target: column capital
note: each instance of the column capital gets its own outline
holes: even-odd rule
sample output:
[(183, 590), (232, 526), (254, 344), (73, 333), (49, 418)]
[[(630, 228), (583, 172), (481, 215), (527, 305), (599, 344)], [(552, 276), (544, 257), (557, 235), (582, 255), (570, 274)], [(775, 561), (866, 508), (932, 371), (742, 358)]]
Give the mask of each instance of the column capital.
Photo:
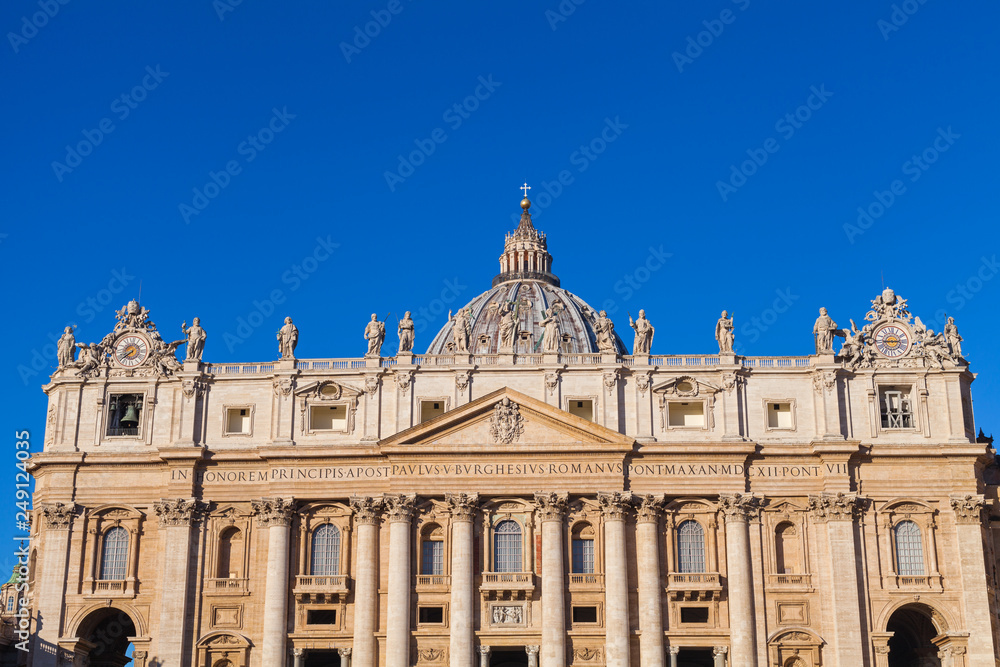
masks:
[(195, 499), (179, 499), (162, 499), (154, 504), (154, 510), (157, 515), (162, 526), (190, 526), (192, 522), (200, 520), (204, 508), (202, 503)]
[(38, 506), (45, 521), (45, 528), (48, 530), (69, 530), (72, 521), (76, 513), (76, 505), (72, 502), (67, 503), (58, 502), (44, 503)]
[(719, 501), (719, 508), (724, 514), (727, 523), (734, 522), (746, 522), (759, 516), (760, 508), (762, 501), (760, 497), (753, 494), (736, 493), (734, 494), (720, 494)]
[(626, 511), (631, 507), (632, 495), (630, 492), (598, 492), (597, 497), (598, 503), (603, 513), (605, 520), (612, 520), (619, 521), (624, 520)]
[(525, 650), (529, 657), (532, 656), (537, 655), (540, 649), (540, 645), (526, 645)]
[(636, 509), (636, 517), (637, 523), (658, 523), (659, 519), (665, 500), (665, 494), (647, 494), (632, 497), (639, 503)]
[(284, 526), (289, 526), (295, 511), (295, 501), (291, 498), (262, 498), (251, 501), (251, 512), (257, 519), (258, 525), (263, 527)]
[(465, 493), (450, 493), (446, 495), (446, 501), (450, 504), (452, 519), (455, 521), (461, 521), (472, 522), (478, 505), (479, 499), (478, 493), (467, 494)]
[(534, 497), (540, 519), (541, 522), (552, 521), (561, 521), (567, 508), (568, 500), (568, 493), (557, 493), (551, 492), (549, 493), (537, 492)]
[(383, 497), (383, 503), (389, 522), (394, 523), (400, 522), (408, 524), (411, 520), (415, 511), (416, 494), (385, 494)]
[(678, 646), (669, 646), (668, 649), (669, 654), (673, 655), (677, 655), (680, 651), (680, 647)]
[(366, 496), (352, 496), (350, 499), (350, 505), (356, 519), (359, 524), (364, 524), (373, 525), (377, 524), (381, 512), (383, 508), (383, 502), (381, 498)]
[(859, 514), (863, 512), (867, 505), (867, 499), (853, 494), (846, 494), (842, 492), (830, 493), (809, 496), (808, 501), (809, 509), (815, 519), (821, 522), (842, 520), (843, 521), (851, 521), (857, 518)]
[(477, 652), (482, 656), (488, 656), (491, 651), (491, 647), (489, 646), (480, 645), (477, 649)]
[(954, 495), (950, 496), (950, 503), (955, 515), (957, 523), (970, 524), (976, 524), (981, 523), (982, 513), (984, 505), (984, 496), (980, 494), (966, 494), (964, 495)]
[(348, 647), (346, 648), (342, 648), (338, 649), (338, 653), (340, 657), (344, 658), (346, 657), (350, 657), (352, 653), (352, 648)]
[(728, 646), (715, 646), (713, 649), (713, 656), (717, 656), (724, 655), (728, 654), (729, 648)]
[(302, 648), (291, 648), (288, 653), (294, 657), (301, 657), (305, 655), (305, 650)]

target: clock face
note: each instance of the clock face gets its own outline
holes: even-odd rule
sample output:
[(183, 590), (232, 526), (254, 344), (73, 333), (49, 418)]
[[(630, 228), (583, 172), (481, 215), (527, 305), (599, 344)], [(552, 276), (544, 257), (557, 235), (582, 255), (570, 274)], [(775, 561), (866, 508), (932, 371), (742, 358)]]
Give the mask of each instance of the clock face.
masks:
[(130, 334), (122, 337), (116, 342), (114, 350), (114, 358), (120, 365), (128, 368), (135, 367), (143, 363), (147, 358), (149, 351), (149, 343), (145, 338), (137, 335)]
[(873, 338), (876, 349), (883, 355), (890, 358), (895, 358), (900, 357), (908, 351), (910, 344), (909, 335), (907, 331), (902, 327), (890, 324), (883, 326), (876, 331)]

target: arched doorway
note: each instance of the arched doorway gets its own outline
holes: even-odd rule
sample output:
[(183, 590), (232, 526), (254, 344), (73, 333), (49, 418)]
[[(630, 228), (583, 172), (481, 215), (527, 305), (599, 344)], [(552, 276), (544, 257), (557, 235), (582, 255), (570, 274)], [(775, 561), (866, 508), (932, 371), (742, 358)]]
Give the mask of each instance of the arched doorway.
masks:
[(889, 649), (888, 660), (889, 667), (941, 667), (941, 660), (937, 657), (938, 648), (931, 640), (939, 634), (931, 617), (929, 609), (922, 605), (913, 604), (900, 607), (888, 619), (886, 631), (894, 633), (888, 642)]
[(85, 617), (79, 627), (77, 635), (81, 640), (80, 645), (86, 648), (90, 667), (121, 667), (132, 664), (132, 659), (127, 653), (130, 643), (129, 637), (133, 637), (138, 634), (132, 618), (125, 612), (112, 606), (95, 610)]

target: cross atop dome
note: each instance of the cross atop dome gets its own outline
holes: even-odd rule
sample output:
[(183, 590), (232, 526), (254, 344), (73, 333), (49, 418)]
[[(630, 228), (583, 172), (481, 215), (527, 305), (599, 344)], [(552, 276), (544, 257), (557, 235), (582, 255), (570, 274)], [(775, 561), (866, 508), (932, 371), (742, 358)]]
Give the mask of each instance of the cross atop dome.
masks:
[(527, 196), (530, 187), (525, 181), (520, 188), (524, 196), (520, 203), (522, 212), (517, 229), (506, 234), (504, 252), (500, 258), (501, 272), (493, 280), (494, 286), (500, 283), (518, 280), (535, 280), (559, 286), (559, 279), (551, 273), (552, 256), (548, 253), (546, 235), (535, 228), (532, 223), (530, 210), (531, 203)]

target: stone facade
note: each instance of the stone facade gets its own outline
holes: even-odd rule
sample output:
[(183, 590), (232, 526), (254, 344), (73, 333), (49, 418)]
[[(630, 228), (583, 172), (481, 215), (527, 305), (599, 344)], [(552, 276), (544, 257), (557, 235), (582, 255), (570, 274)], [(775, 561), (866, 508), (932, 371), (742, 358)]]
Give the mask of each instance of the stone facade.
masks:
[[(204, 329), (182, 327), (194, 349), (181, 364), (142, 308), (134, 302), (119, 312), (115, 330), (75, 361), (71, 346), (45, 390), (51, 403), (44, 450), (30, 461), (35, 480), (30, 600), (35, 617), (31, 665), (119, 665), (130, 642), (136, 667), (204, 667), (488, 665), (874, 667), (909, 664), (980, 667), (997, 664), (994, 530), (996, 486), (983, 481), (994, 452), (975, 438), (968, 364), (948, 342), (925, 329), (890, 290), (876, 297), (863, 328), (837, 329), (832, 320), (817, 321), (816, 355), (759, 359), (734, 355), (629, 355), (609, 321), (558, 285), (544, 236), (533, 230), (526, 199), (520, 228), (508, 238), (495, 285), (432, 339), (433, 354), (295, 360), (291, 328), (278, 334), (283, 359), (274, 362), (203, 363)], [(834, 336), (846, 338), (839, 355), (829, 345)]]

